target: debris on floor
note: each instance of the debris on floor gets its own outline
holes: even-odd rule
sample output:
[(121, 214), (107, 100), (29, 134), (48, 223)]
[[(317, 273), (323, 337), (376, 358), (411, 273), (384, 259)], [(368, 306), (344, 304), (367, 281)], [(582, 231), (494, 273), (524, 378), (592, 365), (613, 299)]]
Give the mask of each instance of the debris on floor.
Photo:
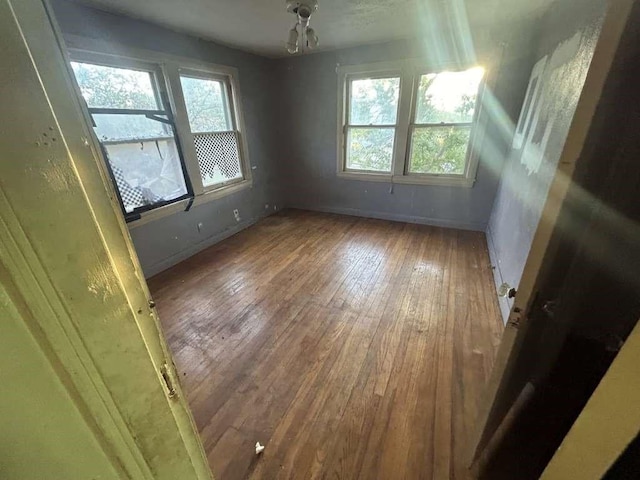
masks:
[(256, 452), (256, 455), (258, 455), (264, 451), (265, 447), (266, 446), (261, 445), (260, 442), (256, 442), (255, 448)]

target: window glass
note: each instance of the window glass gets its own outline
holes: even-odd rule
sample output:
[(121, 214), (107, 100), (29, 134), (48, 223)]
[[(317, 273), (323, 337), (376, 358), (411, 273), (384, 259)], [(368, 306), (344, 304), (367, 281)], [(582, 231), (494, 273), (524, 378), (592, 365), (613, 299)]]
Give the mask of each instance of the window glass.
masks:
[(180, 160), (174, 137), (148, 141), (103, 143), (103, 147), (121, 197), (125, 211), (129, 213), (138, 208), (172, 200), (187, 195), (187, 190)]
[(181, 83), (189, 120), (191, 131), (195, 133), (229, 131), (233, 129), (229, 113), (228, 104), (225, 93), (225, 86), (223, 82), (217, 80), (192, 77), (181, 75)]
[[(173, 137), (171, 127), (159, 121), (150, 119), (143, 115), (137, 114), (93, 114), (96, 134), (100, 141), (120, 141), (125, 140), (132, 141), (146, 139), (152, 139), (160, 137)], [(166, 116), (158, 116), (158, 118), (166, 119)]]
[(229, 182), (243, 179), (242, 165), (239, 148), (238, 133), (233, 130), (227, 94), (227, 84), (215, 78), (206, 78), (181, 75), (181, 83), (191, 131), (193, 136), (200, 173), (204, 187), (209, 188)]
[[(167, 124), (147, 118), (143, 115), (115, 114), (93, 114), (97, 138), (101, 141), (124, 205), (125, 211), (129, 213), (136, 208), (172, 200), (187, 194), (187, 190), (178, 150), (172, 128)], [(166, 120), (166, 116), (156, 117)]]
[(84, 98), (89, 108), (107, 108), (153, 110), (161, 109), (156, 95), (151, 72), (91, 64), (87, 63), (71, 62), (72, 67)]
[(400, 77), (393, 77), (391, 78), (359, 79), (350, 81), (349, 97), (349, 125), (396, 125), (399, 96)]
[(433, 174), (443, 174), (462, 175), (465, 171), (467, 152), (471, 130), (471, 126), (447, 126), (443, 127), (415, 127), (412, 134), (409, 170), (412, 173)]
[[(96, 135), (102, 146), (104, 154), (122, 202), (125, 213), (131, 213), (140, 208), (146, 209), (186, 196), (188, 191), (173, 127), (168, 116), (162, 114), (162, 109), (152, 72), (123, 68), (72, 62), (72, 66), (93, 120)], [(138, 110), (156, 110), (157, 114), (143, 114)]]
[(347, 148), (347, 169), (372, 171), (383, 172), (390, 172), (392, 164), (395, 131), (395, 127), (383, 128), (363, 128), (353, 127), (348, 129)]
[(461, 72), (444, 72), (436, 74), (428, 74), (420, 76), (416, 102), (416, 118), (415, 123), (419, 124), (436, 123), (468, 123), (473, 121), (477, 96), (480, 83), (484, 74), (484, 69), (477, 67)]

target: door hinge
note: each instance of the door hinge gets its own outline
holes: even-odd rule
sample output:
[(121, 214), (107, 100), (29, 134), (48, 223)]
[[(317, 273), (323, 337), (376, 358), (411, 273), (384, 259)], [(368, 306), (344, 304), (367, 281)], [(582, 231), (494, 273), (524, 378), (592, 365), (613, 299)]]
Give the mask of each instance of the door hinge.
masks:
[(173, 381), (169, 372), (169, 367), (166, 363), (161, 367), (160, 372), (166, 386), (169, 398), (174, 398), (177, 396), (177, 392), (174, 386)]

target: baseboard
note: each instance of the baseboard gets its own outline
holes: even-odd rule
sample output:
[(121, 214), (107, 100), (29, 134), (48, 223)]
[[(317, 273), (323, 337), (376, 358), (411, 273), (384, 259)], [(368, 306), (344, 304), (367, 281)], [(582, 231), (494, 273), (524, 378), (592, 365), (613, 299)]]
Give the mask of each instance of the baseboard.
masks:
[(355, 209), (349, 208), (323, 207), (325, 206), (315, 207), (290, 205), (287, 207), (297, 209), (314, 211), (369, 218), (409, 223), (421, 224), (447, 228), (476, 231), (484, 232), (486, 228), (486, 224), (482, 223), (469, 223), (452, 220), (406, 215)]
[(224, 240), (253, 225), (262, 219), (274, 213), (268, 213), (270, 214), (261, 216), (241, 222), (230, 228), (224, 230), (203, 240), (160, 261), (146, 268), (143, 267), (145, 278), (149, 278), (187, 259), (201, 251)]
[(509, 299), (497, 296), (497, 291), (504, 281), (500, 266), (499, 258), (495, 246), (490, 226), (487, 227), (485, 234), (486, 236), (490, 259), (493, 268), (492, 270), (496, 289), (496, 293), (504, 324), (506, 324), (511, 308)]

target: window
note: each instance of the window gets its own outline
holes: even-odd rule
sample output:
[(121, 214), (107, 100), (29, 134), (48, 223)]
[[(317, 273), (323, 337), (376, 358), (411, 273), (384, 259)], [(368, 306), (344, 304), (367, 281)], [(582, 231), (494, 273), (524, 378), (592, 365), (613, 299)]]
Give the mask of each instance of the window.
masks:
[(194, 200), (214, 198), (250, 185), (250, 171), (246, 167), (246, 148), (242, 134), (242, 124), (234, 69), (204, 65), (182, 64), (174, 58), (168, 59), (152, 57), (153, 63), (108, 55), (72, 51), (72, 68), (86, 104), (111, 177), (118, 194), (127, 221), (138, 220), (144, 212), (171, 204), (183, 205), (187, 210)]
[(80, 62), (72, 62), (72, 67), (94, 123), (96, 135), (101, 144), (108, 168), (117, 189), (125, 215), (143, 211), (188, 197), (189, 192), (171, 115), (163, 104), (158, 88), (158, 73), (150, 69), (121, 68)]
[(382, 172), (391, 172), (394, 142), (398, 112), (400, 77), (384, 77), (378, 78), (350, 79), (348, 87), (349, 97), (349, 107), (347, 111), (346, 134), (346, 169), (351, 170)]
[(191, 132), (193, 136), (200, 173), (204, 187), (208, 188), (242, 179), (242, 171), (238, 143), (238, 133), (235, 128), (228, 94), (230, 90), (228, 83), (224, 79), (200, 77), (182, 73), (180, 79)]
[(435, 73), (421, 71), (409, 63), (391, 65), (343, 67), (339, 70), (343, 94), (341, 109), (342, 128), (339, 134), (339, 175), (359, 179), (391, 181), (402, 183), (431, 183), (445, 185), (472, 185), (478, 158), (471, 151), (477, 115), (479, 94), (484, 73), (483, 68), (477, 67), (461, 71), (447, 71)]

